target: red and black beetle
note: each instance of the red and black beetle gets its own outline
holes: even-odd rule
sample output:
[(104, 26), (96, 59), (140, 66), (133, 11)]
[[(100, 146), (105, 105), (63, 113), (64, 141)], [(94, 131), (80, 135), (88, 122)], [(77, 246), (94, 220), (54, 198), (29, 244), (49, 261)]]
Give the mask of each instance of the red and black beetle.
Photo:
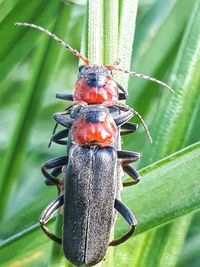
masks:
[[(55, 241), (63, 245), (64, 254), (71, 262), (79, 266), (83, 264), (88, 266), (96, 264), (104, 258), (108, 246), (115, 246), (127, 240), (134, 231), (137, 223), (135, 217), (131, 212), (120, 200), (121, 177), (119, 168), (121, 163), (123, 170), (133, 177), (133, 182), (130, 182), (126, 185), (135, 184), (142, 178), (129, 164), (136, 161), (140, 158), (140, 154), (136, 152), (118, 150), (118, 127), (128, 121), (133, 115), (132, 110), (123, 104), (115, 105), (121, 110), (120, 114), (113, 116), (108, 108), (103, 105), (77, 105), (72, 107), (70, 118), (58, 113), (54, 115), (54, 119), (60, 124), (70, 130), (70, 147), (68, 155), (51, 160), (43, 164), (42, 169), (43, 173), (50, 184), (55, 184), (61, 188), (59, 196), (46, 208), (41, 217), (40, 222), (43, 231), (51, 238)], [(109, 242), (110, 231), (115, 219), (115, 209), (121, 214), (131, 227), (129, 231), (119, 239)], [(61, 208), (64, 204), (64, 213), (63, 238), (58, 237), (48, 230), (45, 225), (48, 220), (53, 216), (57, 209)], [(55, 177), (62, 171), (62, 169), (66, 164), (66, 176), (64, 179), (64, 183)], [(52, 169), (52, 173), (48, 171)]]

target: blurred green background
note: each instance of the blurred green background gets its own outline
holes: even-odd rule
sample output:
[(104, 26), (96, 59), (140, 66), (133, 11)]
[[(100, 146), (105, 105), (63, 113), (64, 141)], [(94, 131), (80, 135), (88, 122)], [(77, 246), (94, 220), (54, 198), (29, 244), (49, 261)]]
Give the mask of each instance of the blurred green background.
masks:
[[(58, 44), (45, 35), (33, 29), (13, 26), (15, 22), (30, 22), (42, 26), (55, 33), (73, 47), (80, 51), (86, 6), (83, 1), (65, 1), (13, 0), (7, 1), (1, 0), (0, 5), (0, 121), (0, 239), (4, 242), (0, 251), (0, 266), (48, 266), (51, 243), (38, 229), (37, 224), (40, 213), (55, 196), (56, 192), (55, 188), (45, 186), (40, 169), (41, 164), (47, 160), (65, 153), (63, 147), (53, 144), (51, 148), (47, 147), (54, 125), (52, 118), (53, 113), (64, 110), (66, 103), (55, 98), (55, 92), (71, 92), (77, 76), (78, 60)], [(198, 141), (200, 134), (200, 95), (199, 90), (200, 40), (200, 19), (198, 15), (200, 11), (199, 0), (174, 0), (140, 0), (139, 2), (135, 36), (132, 55), (131, 70), (154, 76), (159, 79), (168, 82), (177, 92), (173, 95), (158, 86), (149, 82), (133, 78), (129, 79), (129, 98), (127, 103), (143, 115), (155, 142), (150, 146), (142, 126), (134, 136), (124, 137), (123, 148), (141, 152), (143, 157), (136, 167), (139, 169)], [(145, 234), (141, 234), (131, 240), (128, 245), (117, 248), (115, 266), (133, 266), (142, 267), (156, 266), (196, 267), (200, 266), (200, 232), (199, 228), (200, 218), (198, 211), (193, 217), (189, 215), (186, 220), (178, 222), (177, 217), (199, 209), (197, 205), (187, 210), (191, 203), (190, 198), (186, 195), (184, 199), (185, 208), (180, 215), (174, 215), (176, 231), (169, 227)], [(148, 217), (148, 208), (139, 211)], [(167, 196), (163, 195), (163, 202), (167, 201)], [(123, 0), (121, 0), (119, 6), (123, 6)], [(191, 169), (191, 177), (195, 175)], [(137, 192), (136, 186), (132, 192)], [(178, 238), (179, 244), (174, 244)], [(183, 163), (183, 172), (186, 167)], [(15, 236), (20, 233), (19, 239)], [(152, 228), (147, 226), (144, 230)], [(175, 182), (177, 177), (174, 172)], [(143, 228), (138, 232), (144, 232)], [(176, 203), (175, 194), (173, 198)], [(132, 194), (129, 189), (128, 194)]]

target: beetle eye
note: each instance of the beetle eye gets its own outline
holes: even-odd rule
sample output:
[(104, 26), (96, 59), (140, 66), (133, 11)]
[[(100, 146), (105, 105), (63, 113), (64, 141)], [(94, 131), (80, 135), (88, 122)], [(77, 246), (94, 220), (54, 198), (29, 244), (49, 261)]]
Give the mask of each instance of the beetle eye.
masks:
[(113, 75), (113, 74), (112, 70), (109, 70), (109, 73), (112, 77)]
[(85, 66), (83, 65), (82, 64), (79, 68), (79, 74)]

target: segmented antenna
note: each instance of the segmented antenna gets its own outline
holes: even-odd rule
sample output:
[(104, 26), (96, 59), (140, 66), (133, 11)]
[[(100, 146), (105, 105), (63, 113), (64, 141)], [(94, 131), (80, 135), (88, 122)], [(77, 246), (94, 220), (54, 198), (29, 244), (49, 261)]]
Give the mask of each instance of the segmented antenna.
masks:
[(165, 83), (150, 76), (139, 73), (126, 70), (121, 69), (116, 66), (105, 66), (106, 68), (110, 70), (114, 70), (122, 72), (127, 74), (131, 76), (136, 76), (134, 77), (140, 78), (154, 82), (160, 85), (169, 90), (173, 93), (174, 93), (174, 90), (169, 86)]
[(50, 32), (46, 29), (43, 28), (43, 27), (35, 25), (36, 24), (28, 23), (24, 23), (26, 22), (20, 23), (22, 22), (18, 23), (19, 22), (15, 23), (16, 26), (20, 26), (31, 27), (43, 32), (45, 32), (47, 34), (56, 41), (60, 43), (63, 47), (69, 51), (80, 59), (87, 65), (89, 64), (89, 62), (88, 58), (87, 58), (82, 55), (75, 49), (74, 49), (59, 38), (54, 34)]
[(144, 120), (140, 114), (136, 111), (133, 109), (132, 109), (134, 114), (137, 116), (142, 123), (144, 127), (148, 137), (150, 143), (154, 142), (152, 140), (152, 139), (151, 135), (147, 126)]

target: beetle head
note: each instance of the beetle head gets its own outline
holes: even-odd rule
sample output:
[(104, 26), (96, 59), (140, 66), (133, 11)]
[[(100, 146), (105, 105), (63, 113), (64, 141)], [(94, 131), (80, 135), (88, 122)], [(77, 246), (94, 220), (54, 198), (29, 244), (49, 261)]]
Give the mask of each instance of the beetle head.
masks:
[(100, 104), (108, 100), (117, 101), (118, 99), (118, 90), (117, 85), (113, 79), (112, 78), (112, 72), (104, 67), (103, 66), (93, 65), (82, 65), (79, 69), (79, 77), (76, 83), (75, 82), (74, 99), (76, 101), (83, 101), (89, 104)]

